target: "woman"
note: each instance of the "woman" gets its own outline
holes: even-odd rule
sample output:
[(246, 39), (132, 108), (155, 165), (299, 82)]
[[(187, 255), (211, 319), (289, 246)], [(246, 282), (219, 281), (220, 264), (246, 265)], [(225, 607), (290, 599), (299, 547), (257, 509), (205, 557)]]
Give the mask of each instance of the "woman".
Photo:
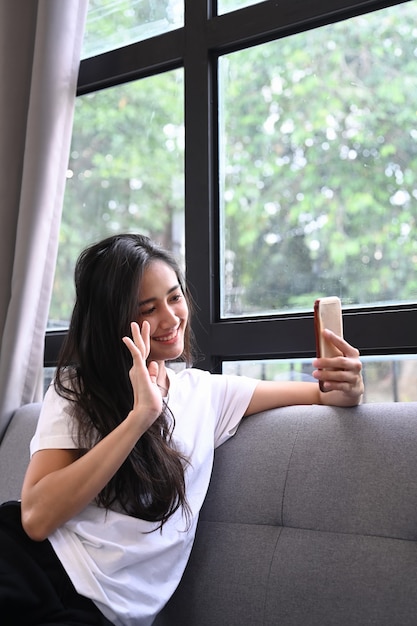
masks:
[[(0, 531), (9, 539), (13, 529), (13, 548), (7, 563), (1, 565), (5, 572), (13, 571), (13, 592), (0, 596), (0, 613), (10, 615), (10, 623), (26, 623), (148, 625), (173, 593), (183, 573), (192, 545), (198, 514), (209, 484), (214, 449), (235, 432), (242, 417), (283, 405), (320, 403), (348, 406), (359, 404), (363, 390), (359, 352), (342, 339), (325, 330), (327, 339), (340, 349), (344, 356), (315, 360), (314, 378), (323, 382), (326, 393), (321, 392), (316, 382), (267, 382), (242, 377), (214, 375), (191, 367), (192, 353), (190, 322), (191, 303), (179, 269), (172, 256), (141, 235), (115, 235), (86, 249), (79, 258), (75, 271), (76, 299), (68, 334), (54, 380), (45, 397), (38, 427), (31, 444), (31, 458), (22, 489), (21, 508), (15, 503), (0, 507)], [(38, 593), (26, 593), (22, 565), (27, 559), (33, 568), (40, 564)], [(182, 357), (188, 367), (175, 374), (166, 363)]]

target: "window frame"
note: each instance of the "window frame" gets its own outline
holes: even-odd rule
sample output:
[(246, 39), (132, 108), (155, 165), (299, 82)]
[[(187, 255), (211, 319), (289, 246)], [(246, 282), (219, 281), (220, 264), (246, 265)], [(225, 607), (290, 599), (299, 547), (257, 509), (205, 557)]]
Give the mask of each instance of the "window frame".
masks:
[[(218, 147), (218, 118), (217, 61), (221, 55), (376, 10), (403, 3), (408, 0), (317, 0), (313, 3), (270, 0), (221, 15), (216, 15), (216, 0), (185, 0), (185, 23), (182, 28), (81, 61), (78, 81), (77, 96), (180, 67), (184, 67), (185, 105), (185, 232), (187, 281), (197, 305), (197, 314), (193, 329), (201, 357), (196, 366), (215, 372), (221, 372), (222, 362), (229, 360), (312, 357), (315, 352), (313, 321), (313, 313), (273, 315), (220, 319), (220, 303)], [(345, 337), (365, 355), (417, 354), (417, 338), (414, 330), (417, 322), (417, 303), (410, 305), (357, 307), (344, 311)], [(47, 331), (45, 341), (45, 367), (55, 366), (59, 349), (66, 331)]]

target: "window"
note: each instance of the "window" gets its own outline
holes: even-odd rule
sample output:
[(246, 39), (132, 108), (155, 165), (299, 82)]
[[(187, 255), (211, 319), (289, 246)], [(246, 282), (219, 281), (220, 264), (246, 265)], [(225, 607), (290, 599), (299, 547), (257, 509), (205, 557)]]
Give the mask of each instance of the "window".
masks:
[(243, 8), (254, 4), (263, 0), (218, 0), (218, 13), (221, 14), (230, 11)]
[[(156, 184), (166, 195), (163, 204), (172, 203), (160, 232), (184, 249), (187, 277), (199, 307), (195, 333), (203, 359), (196, 365), (216, 371), (242, 363), (286, 360), (289, 368), (315, 354), (312, 311), (314, 295), (342, 295), (346, 336), (368, 360), (412, 362), (417, 350), (415, 335), (417, 300), (415, 229), (417, 136), (415, 68), (417, 61), (417, 2), (325, 1), (319, 3), (267, 2), (188, 0), (183, 3), (161, 2), (159, 6), (184, 8), (184, 15), (156, 35), (146, 19), (129, 39), (111, 40), (109, 22), (104, 32), (114, 48), (83, 59), (79, 76), (77, 121), (92, 137), (102, 140), (85, 171), (75, 129), (65, 210), (72, 222), (95, 211), (108, 215), (106, 227), (148, 229), (150, 224), (138, 213), (152, 196), (148, 187)], [(149, 156), (155, 148), (164, 149), (170, 162), (161, 184), (157, 166), (132, 160), (122, 173), (115, 163), (115, 128), (125, 120), (124, 97), (137, 99), (131, 111), (128, 142), (138, 139)], [(64, 221), (59, 256), (65, 279), (71, 276), (77, 252), (71, 228), (65, 233)], [(149, 115), (148, 98), (160, 113), (152, 139), (142, 135), (143, 115)], [(51, 331), (47, 339), (46, 364), (52, 364), (61, 331)], [(51, 309), (59, 324), (67, 314)], [(92, 2), (94, 12), (111, 3)], [(131, 8), (149, 3), (120, 3)]]
[(184, 5), (183, 0), (89, 0), (88, 17), (84, 37), (82, 57), (87, 58), (124, 46), (153, 37), (180, 27), (184, 26)]
[(73, 303), (73, 266), (78, 255), (86, 245), (117, 232), (140, 231), (175, 252), (177, 258), (184, 259), (184, 140), (183, 69), (177, 69), (81, 96), (77, 98), (60, 236), (60, 253), (58, 258), (49, 324), (52, 328), (67, 327)]
[(314, 298), (326, 295), (339, 295), (346, 307), (411, 303), (417, 301), (417, 175), (417, 137), (416, 102), (411, 94), (416, 93), (417, 4), (413, 2), (363, 15), (225, 55), (220, 58), (220, 93), (219, 106), (223, 122), (220, 131), (221, 229), (222, 277), (221, 310), (224, 317), (309, 309)]

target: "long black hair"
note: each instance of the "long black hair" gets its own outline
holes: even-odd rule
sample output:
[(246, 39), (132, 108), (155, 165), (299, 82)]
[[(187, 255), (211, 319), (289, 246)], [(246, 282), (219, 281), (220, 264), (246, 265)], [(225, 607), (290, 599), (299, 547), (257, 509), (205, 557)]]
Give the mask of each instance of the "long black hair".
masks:
[[(153, 260), (163, 261), (175, 271), (191, 315), (192, 300), (187, 290), (182, 273), (174, 257), (145, 236), (137, 234), (118, 234), (88, 247), (79, 256), (75, 270), (76, 299), (67, 336), (61, 351), (54, 381), (56, 392), (71, 401), (77, 445), (83, 450), (87, 450), (108, 434), (125, 419), (133, 405), (133, 393), (129, 377), (132, 361), (130, 353), (121, 339), (130, 333), (130, 324), (139, 318), (138, 297), (143, 273)], [(141, 437), (123, 464), (97, 497), (97, 503), (106, 508), (115, 508), (141, 519), (160, 522), (160, 527), (181, 505), (188, 514), (185, 486), (184, 473), (187, 460), (174, 446), (172, 435), (175, 420), (165, 404), (162, 413), (154, 423)], [(191, 364), (193, 351), (190, 322), (185, 330), (183, 360)]]

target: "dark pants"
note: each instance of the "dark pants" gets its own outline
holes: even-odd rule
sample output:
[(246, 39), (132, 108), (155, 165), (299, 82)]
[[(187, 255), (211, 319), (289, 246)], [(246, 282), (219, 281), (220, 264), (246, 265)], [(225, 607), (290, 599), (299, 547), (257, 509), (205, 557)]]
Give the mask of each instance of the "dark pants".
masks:
[(0, 506), (0, 622), (2, 626), (15, 626), (19, 624), (26, 626), (53, 626), (57, 625), (76, 626), (111, 626), (110, 622), (104, 617), (92, 601), (78, 594), (55, 553), (49, 541), (35, 542), (28, 537), (22, 527), (20, 506), (19, 502), (8, 502)]

